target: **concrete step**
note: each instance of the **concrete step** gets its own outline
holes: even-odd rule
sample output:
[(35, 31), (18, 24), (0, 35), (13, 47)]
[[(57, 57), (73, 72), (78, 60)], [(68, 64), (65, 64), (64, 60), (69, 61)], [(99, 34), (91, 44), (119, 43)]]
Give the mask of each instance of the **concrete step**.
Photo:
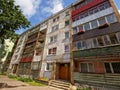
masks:
[(70, 86), (70, 83), (64, 81), (56, 80), (53, 80), (49, 81), (49, 86), (57, 88), (63, 90), (69, 90)]

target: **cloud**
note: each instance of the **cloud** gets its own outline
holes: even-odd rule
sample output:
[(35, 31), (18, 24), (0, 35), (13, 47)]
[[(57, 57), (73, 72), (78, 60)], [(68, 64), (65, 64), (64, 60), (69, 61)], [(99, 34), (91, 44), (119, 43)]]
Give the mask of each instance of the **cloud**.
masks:
[(36, 15), (37, 9), (38, 9), (41, 2), (41, 0), (15, 0), (15, 4), (20, 6), (20, 8), (23, 12), (23, 14), (29, 18), (31, 18), (35, 13)]
[(119, 12), (120, 14), (120, 9)]
[(46, 2), (46, 7), (44, 7), (42, 8), (42, 12), (52, 13), (52, 14), (56, 13), (61, 10), (63, 9), (63, 0), (50, 0)]

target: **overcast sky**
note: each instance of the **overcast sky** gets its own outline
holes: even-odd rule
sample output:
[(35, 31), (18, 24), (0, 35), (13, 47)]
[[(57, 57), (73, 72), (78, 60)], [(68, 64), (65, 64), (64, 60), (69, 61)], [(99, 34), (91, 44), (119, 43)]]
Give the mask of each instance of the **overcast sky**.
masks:
[[(20, 6), (20, 7), (23, 12), (23, 13), (28, 19), (31, 23), (31, 27), (39, 23), (45, 19), (46, 18), (52, 15), (53, 14), (54, 14), (59, 11), (68, 6), (74, 2), (78, 0), (15, 0), (15, 4)], [(120, 10), (120, 0), (114, 0), (119, 10)], [(21, 29), (16, 32), (20, 34), (25, 31), (24, 29)]]

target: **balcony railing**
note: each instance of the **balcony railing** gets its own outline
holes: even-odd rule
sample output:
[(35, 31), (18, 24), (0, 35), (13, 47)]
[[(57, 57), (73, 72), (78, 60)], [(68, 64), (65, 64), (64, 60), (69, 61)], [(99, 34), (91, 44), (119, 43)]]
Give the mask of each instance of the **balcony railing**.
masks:
[(109, 85), (107, 84), (112, 85), (116, 85), (120, 86), (120, 77), (119, 79), (120, 75), (120, 74), (96, 74), (84, 73), (74, 72), (74, 80), (78, 82), (84, 83), (88, 83), (92, 84), (90, 83), (101, 84), (106, 84)]
[(90, 49), (82, 50), (73, 51), (73, 57), (76, 58), (84, 57), (97, 56), (95, 57), (99, 56), (103, 56), (104, 58), (105, 54), (107, 56), (119, 56), (120, 58), (120, 45), (115, 45), (113, 46), (102, 47), (94, 48)]
[(70, 53), (65, 53), (61, 55), (49, 55), (46, 57), (46, 61), (55, 62), (70, 62)]
[(34, 56), (33, 58), (33, 62), (36, 62), (41, 60), (41, 55), (37, 56)]

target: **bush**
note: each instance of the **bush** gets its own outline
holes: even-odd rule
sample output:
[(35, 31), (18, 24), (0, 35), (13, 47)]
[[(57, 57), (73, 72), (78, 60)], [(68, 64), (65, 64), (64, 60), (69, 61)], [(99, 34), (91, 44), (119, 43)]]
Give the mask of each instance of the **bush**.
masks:
[(92, 90), (89, 88), (85, 88), (81, 89), (79, 88), (76, 90)]
[(13, 79), (17, 79), (19, 77), (12, 75), (8, 75), (9, 78)]
[(33, 80), (29, 78), (23, 78), (22, 77), (18, 78), (19, 81), (26, 82), (33, 82)]

